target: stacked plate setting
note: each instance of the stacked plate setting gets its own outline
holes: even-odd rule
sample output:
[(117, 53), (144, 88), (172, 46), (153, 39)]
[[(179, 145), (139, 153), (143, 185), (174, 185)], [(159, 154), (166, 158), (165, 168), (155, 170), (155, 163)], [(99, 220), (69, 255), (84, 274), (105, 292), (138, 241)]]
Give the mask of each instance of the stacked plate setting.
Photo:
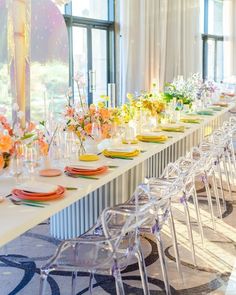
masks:
[(65, 192), (65, 188), (61, 186), (38, 182), (28, 182), (18, 186), (12, 190), (12, 195), (17, 198), (25, 200), (38, 201), (50, 201), (56, 199), (62, 198), (63, 197)]

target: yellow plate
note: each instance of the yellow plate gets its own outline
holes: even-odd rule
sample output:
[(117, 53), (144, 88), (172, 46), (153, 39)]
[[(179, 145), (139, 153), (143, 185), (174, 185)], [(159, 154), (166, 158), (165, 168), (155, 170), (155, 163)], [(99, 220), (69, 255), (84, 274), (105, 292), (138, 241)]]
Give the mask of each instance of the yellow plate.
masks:
[(99, 160), (99, 159), (98, 155), (94, 154), (82, 154), (84, 155), (80, 155), (79, 160), (82, 161), (95, 161)]
[(105, 149), (103, 152), (103, 155), (109, 157), (113, 157), (111, 156), (117, 157), (115, 156), (120, 157), (118, 156), (123, 157), (134, 157), (139, 155), (140, 153), (140, 151), (136, 149), (134, 149), (134, 150), (130, 152), (116, 151), (110, 151)]
[(155, 135), (157, 136), (153, 135), (154, 136), (150, 135), (152, 136), (144, 135), (139, 135), (137, 136), (138, 140), (148, 142), (148, 141), (152, 142), (156, 141), (157, 142), (164, 142), (168, 140), (168, 137), (165, 135), (159, 135), (161, 136)]

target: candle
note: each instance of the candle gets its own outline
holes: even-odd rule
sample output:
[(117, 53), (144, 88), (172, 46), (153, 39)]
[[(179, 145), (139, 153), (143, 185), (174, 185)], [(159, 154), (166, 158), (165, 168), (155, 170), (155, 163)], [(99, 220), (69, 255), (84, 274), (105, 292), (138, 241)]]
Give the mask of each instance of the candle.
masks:
[(108, 96), (110, 97), (109, 106), (110, 107), (115, 107), (116, 103), (116, 84), (114, 83), (108, 83)]
[(47, 119), (47, 93), (45, 88), (43, 92), (44, 102), (44, 121), (48, 120)]
[(17, 102), (19, 106), (20, 111), (25, 115), (21, 117), (20, 121), (23, 128), (25, 127), (26, 97), (29, 92), (29, 55), (30, 45), (29, 47), (30, 31), (30, 6), (29, 1), (23, 0), (13, 0), (11, 6), (9, 16), (9, 21), (12, 26), (13, 31), (10, 36), (8, 42), (10, 47), (9, 52), (12, 52), (13, 56), (10, 64), (11, 72), (11, 82), (14, 83), (15, 91), (14, 95)]

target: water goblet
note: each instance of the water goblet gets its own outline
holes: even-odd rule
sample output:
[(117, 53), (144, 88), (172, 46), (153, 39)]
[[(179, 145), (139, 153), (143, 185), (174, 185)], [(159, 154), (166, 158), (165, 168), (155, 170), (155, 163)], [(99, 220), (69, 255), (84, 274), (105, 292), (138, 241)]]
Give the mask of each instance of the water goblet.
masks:
[(34, 145), (28, 144), (30, 145), (25, 145), (24, 150), (24, 161), (27, 171), (29, 175), (30, 180), (33, 180), (35, 172), (35, 167), (36, 169), (38, 159), (38, 155), (36, 147)]

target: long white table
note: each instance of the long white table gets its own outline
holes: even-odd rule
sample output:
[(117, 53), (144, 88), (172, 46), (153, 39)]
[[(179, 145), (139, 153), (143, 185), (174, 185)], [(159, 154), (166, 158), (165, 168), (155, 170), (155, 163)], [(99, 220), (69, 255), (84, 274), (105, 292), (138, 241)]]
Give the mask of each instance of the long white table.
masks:
[[(51, 232), (55, 237), (62, 238), (69, 238), (78, 236), (93, 225), (103, 208), (125, 201), (133, 192), (138, 184), (142, 182), (145, 177), (158, 176), (169, 162), (174, 161), (179, 157), (184, 154), (192, 147), (198, 144), (204, 137), (212, 132), (216, 128), (221, 125), (224, 120), (229, 117), (229, 111), (236, 105), (232, 104), (230, 106), (219, 111), (213, 116), (201, 116), (203, 122), (199, 124), (184, 124), (189, 128), (183, 133), (167, 132), (166, 134), (171, 137), (165, 144), (146, 143), (140, 142), (137, 147), (145, 151), (133, 160), (108, 159), (102, 156), (98, 163), (109, 165), (114, 165), (119, 167), (110, 170), (105, 174), (100, 176), (98, 180), (71, 178), (64, 175), (53, 178), (45, 178), (38, 176), (39, 181), (57, 184), (67, 187), (77, 187), (77, 191), (67, 191), (64, 198), (59, 200), (49, 202), (49, 205), (44, 208), (38, 208), (23, 206), (16, 206), (7, 200), (0, 204), (0, 246), (2, 246), (51, 216)], [(13, 179), (9, 177), (0, 176), (0, 195), (9, 194), (14, 185)]]

